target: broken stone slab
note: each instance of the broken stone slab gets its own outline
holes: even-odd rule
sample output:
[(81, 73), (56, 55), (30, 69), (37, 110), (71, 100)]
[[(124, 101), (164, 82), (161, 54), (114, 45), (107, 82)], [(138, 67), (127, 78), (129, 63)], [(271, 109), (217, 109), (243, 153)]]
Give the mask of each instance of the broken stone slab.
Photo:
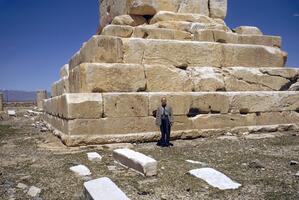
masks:
[(219, 18), (224, 19), (226, 17), (227, 13), (227, 0), (209, 0), (209, 5), (210, 17), (215, 18)]
[(290, 161), (290, 165), (298, 165), (299, 163), (298, 161), (292, 160)]
[(90, 152), (88, 153), (87, 154), (88, 160), (91, 161), (97, 161), (95, 162), (101, 161), (102, 157), (103, 156), (101, 156), (96, 152)]
[(108, 178), (106, 177), (105, 177), (93, 180), (84, 183), (84, 193), (85, 199), (94, 200), (129, 200), (129, 199), (124, 192), (119, 189), (117, 185)]
[(28, 195), (32, 197), (39, 197), (37, 196), (41, 193), (41, 189), (37, 187), (33, 186), (31, 186), (28, 191), (27, 194)]
[(141, 153), (128, 149), (117, 149), (113, 151), (113, 156), (116, 161), (125, 166), (129, 168), (131, 168), (141, 173), (146, 176), (152, 176), (157, 175), (157, 161)]
[(80, 176), (87, 176), (91, 175), (91, 172), (90, 171), (86, 166), (82, 165), (78, 165), (76, 166), (70, 167), (70, 170)]
[(263, 35), (262, 31), (259, 28), (251, 26), (240, 26), (236, 28), (235, 27), (234, 31), (239, 34), (244, 35)]
[(190, 170), (189, 173), (194, 176), (203, 180), (208, 183), (208, 184), (221, 190), (233, 189), (237, 189), (242, 185), (232, 180), (224, 174), (212, 168), (200, 168), (198, 169)]
[(8, 110), (7, 112), (9, 116), (13, 116), (16, 117), (16, 111), (14, 110)]

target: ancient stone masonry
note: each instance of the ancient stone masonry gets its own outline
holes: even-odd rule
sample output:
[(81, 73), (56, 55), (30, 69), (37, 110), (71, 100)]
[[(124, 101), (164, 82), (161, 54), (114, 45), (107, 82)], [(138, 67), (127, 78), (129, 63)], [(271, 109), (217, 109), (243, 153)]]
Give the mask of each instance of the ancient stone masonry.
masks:
[(47, 91), (45, 90), (39, 90), (38, 92), (37, 90), (36, 97), (37, 105), (38, 109), (43, 110), (44, 100), (47, 99)]
[(220, 134), (227, 131), (261, 130), (265, 127), (284, 130), (295, 129), (299, 121), (299, 70), (295, 68), (284, 68), (288, 53), (281, 50), (281, 37), (264, 35), (258, 27), (241, 26), (231, 30), (224, 22), (227, 10), (227, 0), (101, 0), (101, 29), (99, 34), (91, 37), (60, 71), (60, 79), (52, 85), (52, 98), (44, 101), (44, 119), (53, 127), (64, 143), (70, 146), (87, 144), (121, 142), (154, 141), (160, 136), (153, 115), (163, 96), (167, 97), (174, 110), (173, 138), (193, 138), (205, 135)]

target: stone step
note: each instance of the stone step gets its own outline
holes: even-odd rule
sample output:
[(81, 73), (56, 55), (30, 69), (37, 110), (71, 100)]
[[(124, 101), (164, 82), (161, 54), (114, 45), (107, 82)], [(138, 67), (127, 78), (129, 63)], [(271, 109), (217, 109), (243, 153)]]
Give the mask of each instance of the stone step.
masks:
[(105, 177), (101, 178), (100, 178), (89, 181), (84, 183), (84, 199), (93, 200), (129, 200), (129, 199), (121, 189), (113, 182), (109, 178)]
[(283, 67), (285, 63), (287, 55), (278, 48), (259, 45), (237, 44), (226, 44), (214, 42), (190, 41), (164, 40), (133, 38), (123, 38), (99, 35), (101, 36), (94, 36), (87, 42), (81, 48), (71, 59), (69, 63), (70, 70), (82, 63), (114, 63), (149, 64), (157, 64), (179, 66), (187, 66), (192, 67), (196, 66), (201, 67), (205, 66), (220, 67), (242, 66), (247, 67)]
[[(54, 83), (53, 88), (64, 88), (62, 89), (57, 89), (59, 92), (52, 90), (52, 97), (64, 93), (63, 91), (68, 91), (72, 93), (107, 92), (135, 92), (139, 91), (154, 92), (187, 92), (218, 91), (285, 91), (291, 88), (292, 84), (297, 82), (299, 75), (299, 69), (285, 68), (251, 68), (241, 67), (223, 68), (201, 67), (194, 67), (180, 66), (181, 68), (168, 65), (149, 65), (116, 63), (112, 64), (108, 63), (84, 63), (71, 70), (69, 78), (65, 81)], [(63, 84), (65, 83), (70, 84), (69, 88)]]
[[(257, 35), (243, 35), (231, 32), (231, 31), (218, 30), (214, 30), (210, 27), (206, 27), (209, 29), (202, 29), (194, 31), (190, 31), (191, 25), (186, 28), (174, 29), (177, 26), (165, 26), (161, 25), (144, 25), (136, 27), (129, 26), (115, 25), (110, 25), (106, 26), (103, 30), (102, 35), (108, 36), (112, 36), (126, 38), (134, 38), (153, 39), (176, 40), (184, 40), (203, 41), (224, 43), (241, 44), (246, 44), (261, 45), (281, 48), (281, 37), (277, 36)], [(182, 27), (185, 27), (187, 22), (184, 22)], [(160, 28), (162, 27), (168, 27), (166, 28)]]
[[(81, 129), (81, 134), (72, 134), (72, 132), (68, 132), (69, 129), (61, 130), (62, 125), (67, 126), (68, 121), (55, 117), (46, 114), (44, 117), (47, 122), (52, 129), (54, 129), (54, 133), (62, 140), (62, 142), (68, 146), (88, 145), (99, 144), (117, 143), (140, 142), (148, 142), (155, 141), (159, 140), (161, 134), (158, 130), (158, 128), (151, 132), (130, 132), (123, 134), (106, 134), (100, 129), (96, 132), (90, 132), (90, 129), (83, 130), (84, 128)], [(299, 131), (298, 118), (293, 120), (296, 123), (289, 123), (279, 124), (279, 120), (286, 122), (287, 121), (292, 121), (290, 118), (281, 120), (282, 119), (278, 117), (285, 117), (283, 116), (278, 116), (272, 125), (260, 125), (256, 124), (243, 126), (239, 125), (232, 127), (227, 126), (220, 128), (212, 127), (207, 129), (203, 128), (199, 129), (192, 129), (172, 130), (171, 135), (171, 139), (192, 139), (200, 137), (215, 137), (226, 134), (228, 132), (235, 134), (251, 133), (270, 132), (281, 131), (279, 132), (288, 131)], [(280, 113), (270, 113), (267, 117), (272, 117)], [(272, 123), (272, 119), (269, 118), (269, 122)], [(287, 113), (286, 116), (289, 116), (290, 113)], [(261, 119), (257, 122), (263, 122)], [(88, 126), (87, 122), (84, 126)], [(215, 120), (216, 118), (212, 119)]]
[(117, 149), (113, 151), (113, 158), (122, 165), (126, 167), (130, 168), (146, 176), (152, 176), (157, 175), (157, 162), (156, 160), (141, 153), (128, 149)]
[(292, 91), (278, 92), (259, 91), (257, 92), (152, 92), (148, 93), (144, 92), (128, 93), (80, 93), (66, 94), (49, 99), (44, 101), (44, 108), (45, 112), (51, 115), (66, 119), (103, 119), (105, 122), (105, 118), (148, 117), (152, 116), (158, 106), (162, 97), (166, 97), (169, 104), (173, 106), (173, 112), (174, 116), (193, 117), (197, 115), (212, 114), (242, 114), (244, 115), (252, 113), (269, 112), (294, 111), (299, 111), (299, 92)]

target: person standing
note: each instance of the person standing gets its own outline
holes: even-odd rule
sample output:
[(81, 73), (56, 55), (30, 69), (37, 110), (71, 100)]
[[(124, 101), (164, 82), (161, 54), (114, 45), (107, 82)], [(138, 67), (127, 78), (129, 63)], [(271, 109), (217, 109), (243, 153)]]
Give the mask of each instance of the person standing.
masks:
[(170, 137), (171, 127), (173, 124), (173, 116), (172, 107), (167, 105), (167, 100), (164, 96), (161, 100), (161, 106), (158, 107), (156, 113), (156, 124), (159, 128), (160, 127), (161, 134), (161, 138), (156, 145), (164, 147), (173, 146), (172, 142), (171, 144), (170, 141)]

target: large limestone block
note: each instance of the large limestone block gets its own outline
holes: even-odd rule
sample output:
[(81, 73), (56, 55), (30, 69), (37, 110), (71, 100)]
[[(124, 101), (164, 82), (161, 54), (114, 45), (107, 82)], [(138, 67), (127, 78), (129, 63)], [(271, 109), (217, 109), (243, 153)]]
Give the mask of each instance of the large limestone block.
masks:
[(193, 89), (192, 80), (191, 82), (190, 73), (189, 74), (188, 71), (171, 66), (157, 65), (145, 65), (145, 71), (147, 83), (147, 91), (154, 92), (158, 92), (162, 91), (169, 92), (191, 92)]
[(239, 34), (244, 35), (263, 35), (262, 31), (259, 28), (251, 26), (241, 26), (236, 28), (235, 27), (234, 31)]
[(229, 95), (230, 94), (213, 92), (215, 93), (205, 92), (207, 93), (202, 92), (198, 92), (198, 93), (191, 94), (192, 96), (192, 103), (191, 108), (195, 109), (199, 109), (198, 110), (200, 114), (213, 113), (228, 113), (229, 111), (229, 106), (230, 102)]
[(108, 118), (117, 117), (143, 117), (148, 116), (149, 102), (148, 93), (109, 93), (105, 94), (104, 92), (103, 96), (104, 102), (104, 111), (105, 117), (110, 117)]
[(84, 183), (84, 198), (90, 200), (130, 200), (121, 189), (119, 189), (117, 185), (108, 178), (106, 177), (102, 177), (104, 178), (95, 179)]
[(224, 72), (228, 74), (224, 77), (226, 89), (228, 91), (260, 91), (271, 90), (277, 91), (284, 87), (284, 86), (290, 82), (290, 80), (280, 76), (273, 76), (269, 75), (266, 73), (262, 73), (262, 71), (257, 68), (255, 68), (233, 67), (235, 68), (228, 68), (224, 69)]
[(182, 115), (186, 116), (189, 112), (190, 107), (191, 108), (193, 97), (192, 99), (192, 95), (189, 94), (191, 93), (179, 92), (172, 92), (174, 93), (168, 92), (158, 92), (154, 93), (149, 93), (149, 115), (152, 115), (154, 111), (156, 111), (159, 105), (160, 106), (161, 105), (161, 101), (162, 97), (166, 97), (167, 99), (168, 105), (172, 106), (174, 115)]
[(210, 11), (209, 10), (209, 0), (181, 0), (181, 2), (179, 6), (178, 11), (180, 13), (199, 13), (203, 15), (209, 16)]
[(154, 24), (161, 21), (182, 21), (189, 22), (206, 23), (217, 23), (217, 22), (210, 18), (204, 15), (192, 13), (178, 13), (166, 11), (161, 11), (155, 15), (150, 21), (150, 24)]
[(94, 63), (99, 63), (103, 62), (110, 63), (117, 63), (122, 62), (123, 53), (122, 48), (122, 41), (120, 38), (102, 35), (94, 35), (90, 40), (85, 43), (84, 43), (79, 52), (76, 53), (71, 59), (69, 63), (69, 66), (70, 70), (71, 70), (78, 65), (85, 62)]
[(45, 104), (45, 112), (65, 119), (97, 119), (101, 118), (103, 113), (103, 109), (102, 94), (92, 93), (77, 93), (79, 94), (71, 93), (66, 94), (52, 98), (46, 100), (44, 104)]
[(60, 70), (60, 78), (67, 77), (68, 77), (69, 73), (69, 66), (70, 65), (66, 64), (65, 65), (64, 64)]
[(280, 69), (276, 68), (261, 68), (260, 71), (264, 74), (268, 74), (270, 76), (277, 76), (288, 79), (294, 80), (298, 78), (299, 76), (299, 68), (284, 68)]
[(262, 46), (258, 45), (232, 44), (221, 44), (223, 48), (223, 55), (222, 66), (227, 67), (231, 66), (258, 67), (283, 67), (285, 64), (286, 60), (286, 56), (284, 52), (279, 49), (274, 47)]
[(277, 48), (258, 45), (228, 44), (224, 44), (208, 42), (187, 41), (165, 40), (147, 40), (131, 38), (127, 39), (124, 39), (124, 62), (129, 63), (158, 64), (179, 66), (196, 66), (201, 67), (205, 66), (220, 67), (242, 66), (247, 67), (280, 67), (284, 66), (285, 56), (281, 50)]
[(68, 134), (73, 135), (78, 135), (82, 134), (91, 135), (97, 135), (124, 134), (133, 133), (150, 132), (157, 131), (158, 129), (155, 124), (155, 117), (121, 117), (119, 118), (113, 118), (91, 119), (77, 119), (68, 121)]
[(113, 64), (103, 63), (85, 63), (80, 65), (70, 72), (70, 91), (75, 93), (84, 92), (131, 92), (144, 91), (146, 84), (144, 69), (142, 65), (134, 64), (125, 64), (117, 63)]
[(111, 23), (111, 24), (118, 25), (124, 25), (133, 26), (137, 26), (145, 24), (147, 24), (147, 20), (142, 16), (134, 15), (119, 15), (121, 16), (116, 16)]
[(237, 93), (232, 93), (230, 105), (230, 109), (232, 113), (239, 113), (243, 114), (257, 112), (270, 112), (291, 111), (296, 111), (297, 108), (299, 108), (299, 94), (295, 92), (245, 92), (247, 93), (239, 92), (235, 92)]
[(134, 30), (132, 37), (148, 39), (161, 39), (180, 40), (191, 40), (192, 36), (192, 34), (188, 32), (184, 31), (170, 29), (162, 28), (157, 28), (153, 26), (145, 26), (141, 27), (136, 27)]
[(102, 34), (102, 35), (111, 36), (122, 37), (127, 38), (132, 36), (134, 30), (132, 26), (124, 25), (108, 25), (103, 29)]
[(157, 175), (157, 168), (158, 162), (154, 159), (141, 153), (128, 149), (117, 149), (113, 151), (113, 157), (116, 161), (129, 168), (131, 168), (141, 173), (146, 176), (152, 176)]
[(238, 114), (217, 114), (199, 115), (190, 119), (193, 121), (194, 128), (199, 129), (213, 129), (231, 127), (246, 126), (267, 125), (284, 124), (297, 123), (299, 118), (299, 114), (296, 112), (291, 112), (288, 111), (284, 112), (277, 112), (257, 113), (253, 113), (244, 115)]
[(55, 129), (65, 134), (68, 134), (68, 120), (57, 117), (46, 113), (44, 113), (43, 116), (43, 120), (49, 124), (50, 128)]
[(63, 95), (61, 94), (68, 93), (69, 91), (69, 80), (68, 76), (64, 76), (64, 77), (53, 83), (51, 89), (51, 96), (55, 97), (56, 96)]
[(224, 80), (223, 76), (219, 70), (220, 69), (209, 67), (193, 67), (195, 68), (190, 68), (187, 70), (191, 72), (192, 81), (194, 86), (194, 90), (195, 92), (206, 91), (221, 91), (225, 90), (224, 81)]
[(220, 30), (211, 30), (207, 29), (209, 30), (199, 30), (194, 33), (194, 35), (193, 40), (198, 41), (207, 41), (224, 43), (243, 44), (248, 44), (261, 45), (280, 48), (281, 46), (281, 37), (276, 36), (252, 35), (240, 35), (236, 33), (229, 32)]
[(215, 18), (219, 18), (224, 19), (226, 17), (227, 11), (227, 0), (209, 0), (210, 17)]

